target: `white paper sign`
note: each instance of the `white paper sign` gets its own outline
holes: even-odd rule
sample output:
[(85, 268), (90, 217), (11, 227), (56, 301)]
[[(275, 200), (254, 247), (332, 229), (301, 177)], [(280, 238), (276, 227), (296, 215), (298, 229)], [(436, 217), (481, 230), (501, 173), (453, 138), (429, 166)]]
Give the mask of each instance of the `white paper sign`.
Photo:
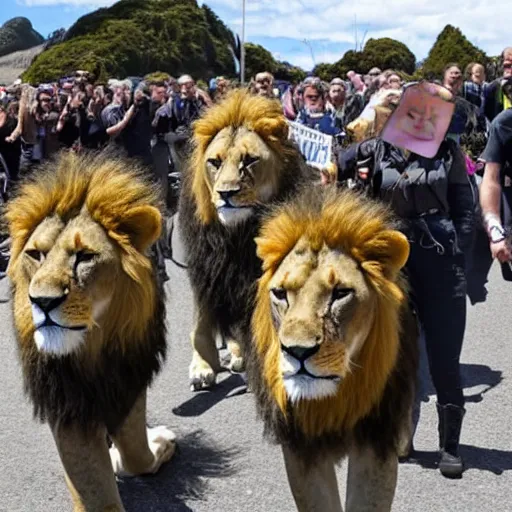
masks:
[(324, 134), (318, 131), (297, 123), (289, 121), (290, 130), (289, 131), (289, 138), (294, 140), (298, 145), (300, 151), (305, 158), (308, 164), (319, 169), (325, 169), (331, 163), (332, 145), (332, 136)]

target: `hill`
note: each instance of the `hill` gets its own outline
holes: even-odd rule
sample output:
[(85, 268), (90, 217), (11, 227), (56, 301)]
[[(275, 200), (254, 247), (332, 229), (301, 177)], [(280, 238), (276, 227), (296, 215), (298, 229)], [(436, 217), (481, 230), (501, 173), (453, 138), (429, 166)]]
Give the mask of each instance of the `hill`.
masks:
[(445, 66), (449, 63), (458, 63), (461, 67), (463, 71), (468, 64), (472, 62), (478, 62), (485, 66), (489, 63), (489, 59), (483, 51), (474, 45), (464, 36), (459, 28), (447, 25), (438, 36), (435, 42), (422, 66), (422, 74), (428, 78), (437, 77), (441, 77)]
[(43, 36), (34, 30), (31, 23), (27, 18), (18, 17), (7, 21), (0, 29), (0, 57), (17, 51), (29, 49), (42, 44), (45, 40)]
[(175, 76), (184, 73), (205, 79), (218, 75), (234, 76), (236, 70), (231, 48), (236, 46), (233, 34), (206, 4), (199, 8), (196, 0), (121, 0), (109, 8), (102, 8), (79, 19), (68, 31), (63, 42), (50, 47), (37, 56), (23, 77), (27, 82), (38, 83), (53, 80), (71, 73), (77, 69), (83, 69), (93, 73), (101, 81), (110, 77), (141, 76), (156, 70), (167, 72)]
[(11, 84), (22, 75), (29, 66), (35, 57), (44, 50), (44, 44), (32, 48), (11, 53), (0, 57), (0, 85), (9, 85)]

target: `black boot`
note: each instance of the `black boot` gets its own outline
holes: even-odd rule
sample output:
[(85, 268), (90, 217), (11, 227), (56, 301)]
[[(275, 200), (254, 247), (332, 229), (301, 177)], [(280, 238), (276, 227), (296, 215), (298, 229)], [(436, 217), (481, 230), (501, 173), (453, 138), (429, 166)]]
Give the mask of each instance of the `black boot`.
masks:
[(466, 410), (462, 407), (451, 404), (444, 405), (436, 404), (439, 418), (439, 445), (441, 456), (439, 467), (441, 474), (448, 478), (461, 478), (464, 468), (463, 462), (459, 454), (459, 444), (462, 421)]

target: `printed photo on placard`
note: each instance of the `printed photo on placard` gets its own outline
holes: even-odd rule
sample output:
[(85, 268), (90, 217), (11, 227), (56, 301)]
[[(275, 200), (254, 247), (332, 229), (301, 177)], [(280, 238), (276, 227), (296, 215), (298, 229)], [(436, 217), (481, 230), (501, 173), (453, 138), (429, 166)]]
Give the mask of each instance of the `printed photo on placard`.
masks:
[(452, 94), (442, 86), (424, 81), (405, 88), (399, 104), (387, 121), (381, 133), (381, 138), (389, 143), (428, 158), (434, 157), (437, 153), (441, 144), (445, 137), (453, 115), (455, 107)]

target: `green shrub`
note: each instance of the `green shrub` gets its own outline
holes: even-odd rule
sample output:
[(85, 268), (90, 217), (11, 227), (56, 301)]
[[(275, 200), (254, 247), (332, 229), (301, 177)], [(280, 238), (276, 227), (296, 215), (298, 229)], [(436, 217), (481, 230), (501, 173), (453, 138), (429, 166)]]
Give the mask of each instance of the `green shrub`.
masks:
[(111, 77), (142, 76), (157, 69), (175, 76), (185, 73), (191, 74), (195, 78), (208, 78), (219, 75), (234, 76), (236, 72), (234, 60), (228, 46), (233, 44), (233, 34), (207, 6), (198, 7), (196, 0), (121, 0), (109, 8), (100, 9), (79, 19), (68, 31), (65, 41), (50, 48), (39, 55), (22, 77), (31, 84), (57, 79), (80, 69), (91, 71), (100, 81)]

